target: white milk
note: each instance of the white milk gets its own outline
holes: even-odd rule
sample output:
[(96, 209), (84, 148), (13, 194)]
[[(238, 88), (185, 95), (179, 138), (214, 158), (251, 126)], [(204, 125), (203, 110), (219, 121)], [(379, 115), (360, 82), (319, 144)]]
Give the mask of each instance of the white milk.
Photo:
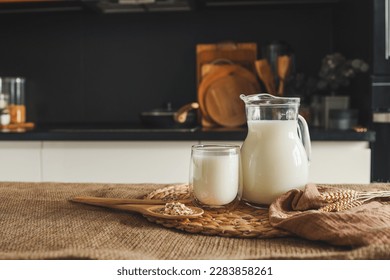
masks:
[(243, 199), (249, 202), (260, 204), (270, 204), (280, 195), (294, 188), (302, 188), (308, 181), (308, 160), (305, 150), (297, 132), (297, 120), (262, 120), (260, 121), (248, 121), (248, 134), (243, 145), (241, 150), (243, 178)]
[(214, 206), (220, 206), (225, 205), (231, 202), (236, 198), (239, 189), (240, 171), (239, 173), (240, 161), (239, 154), (221, 154), (214, 153), (210, 154), (193, 154), (192, 171), (193, 172), (192, 176), (193, 192), (198, 201), (204, 204)]

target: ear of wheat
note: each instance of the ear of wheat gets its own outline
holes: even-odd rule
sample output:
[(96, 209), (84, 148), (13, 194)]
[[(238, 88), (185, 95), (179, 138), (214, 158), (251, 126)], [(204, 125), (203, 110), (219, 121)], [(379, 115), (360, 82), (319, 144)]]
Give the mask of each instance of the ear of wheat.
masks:
[(318, 209), (321, 211), (328, 212), (335, 212), (350, 209), (357, 206), (361, 205), (366, 202), (373, 199), (379, 198), (390, 197), (390, 191), (379, 191), (365, 192), (348, 189), (343, 190), (339, 190), (332, 192), (325, 192), (321, 194), (322, 200), (328, 204)]

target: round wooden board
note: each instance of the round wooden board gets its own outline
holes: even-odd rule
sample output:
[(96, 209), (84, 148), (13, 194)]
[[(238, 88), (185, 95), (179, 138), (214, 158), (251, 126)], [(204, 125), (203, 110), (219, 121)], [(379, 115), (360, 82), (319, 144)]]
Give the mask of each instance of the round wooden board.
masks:
[(257, 91), (255, 85), (245, 78), (239, 75), (234, 73), (221, 78), (212, 83), (206, 92), (204, 98), (205, 107), (210, 118), (218, 124), (225, 127), (236, 127), (244, 125), (246, 122), (245, 107), (244, 103), (239, 96), (243, 93), (256, 93)]
[[(192, 233), (227, 237), (246, 238), (273, 238), (278, 237), (291, 236), (290, 233), (275, 228), (270, 225), (268, 217), (268, 209), (255, 209), (241, 202), (236, 209), (230, 212), (223, 212), (216, 210), (205, 210), (205, 212), (200, 218), (175, 220), (161, 219), (148, 216), (144, 216), (150, 221), (156, 223), (168, 228), (173, 228)], [(188, 185), (172, 185), (152, 192), (145, 197), (145, 199), (161, 199), (165, 200), (180, 199), (187, 199), (190, 197), (188, 189)]]
[(211, 68), (210, 69), (201, 82), (198, 89), (198, 100), (203, 118), (210, 122), (213, 122), (221, 126), (230, 127), (236, 127), (245, 124), (246, 120), (245, 115), (244, 102), (240, 100), (239, 95), (243, 93), (248, 94), (257, 93), (260, 89), (260, 87), (256, 77), (252, 72), (239, 65), (218, 65)]
[(202, 114), (202, 118), (206, 121), (211, 124), (215, 122), (211, 119), (206, 110), (206, 107), (204, 101), (204, 96), (209, 86), (215, 81), (235, 71), (236, 66), (234, 65), (210, 65), (209, 67), (208, 65), (208, 70), (204, 77), (203, 77), (198, 89), (198, 101), (200, 110)]

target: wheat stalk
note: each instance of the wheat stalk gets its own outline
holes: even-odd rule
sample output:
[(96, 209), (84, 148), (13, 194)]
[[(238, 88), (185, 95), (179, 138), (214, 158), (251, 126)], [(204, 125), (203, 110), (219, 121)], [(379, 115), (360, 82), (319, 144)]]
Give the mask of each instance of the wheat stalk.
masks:
[(345, 190), (339, 190), (332, 192), (325, 192), (321, 194), (322, 200), (328, 204), (318, 209), (321, 211), (328, 212), (334, 212), (351, 209), (352, 208), (361, 205), (366, 202), (373, 199), (386, 197), (390, 197), (390, 191), (380, 191), (364, 192), (347, 189)]
[(346, 201), (340, 201), (334, 202), (320, 208), (319, 210), (325, 212), (336, 212), (350, 209), (357, 206), (361, 205), (362, 203), (361, 201), (353, 200), (355, 201), (348, 200), (344, 200)]

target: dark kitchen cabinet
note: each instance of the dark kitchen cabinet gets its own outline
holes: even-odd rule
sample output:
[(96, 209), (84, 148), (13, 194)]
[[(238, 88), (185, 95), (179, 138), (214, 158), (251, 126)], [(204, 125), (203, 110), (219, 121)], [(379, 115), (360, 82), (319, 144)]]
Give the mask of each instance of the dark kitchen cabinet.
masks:
[(373, 145), (372, 164), (372, 181), (390, 181), (390, 151), (389, 147), (390, 139), (390, 0), (373, 0), (373, 35), (372, 46), (373, 68), (371, 80), (371, 105), (372, 123), (371, 127), (376, 133), (376, 141)]
[(374, 13), (373, 22), (373, 50), (372, 54), (373, 58), (373, 75), (386, 75), (390, 74), (390, 23), (389, 4), (389, 0), (373, 0), (373, 15)]

